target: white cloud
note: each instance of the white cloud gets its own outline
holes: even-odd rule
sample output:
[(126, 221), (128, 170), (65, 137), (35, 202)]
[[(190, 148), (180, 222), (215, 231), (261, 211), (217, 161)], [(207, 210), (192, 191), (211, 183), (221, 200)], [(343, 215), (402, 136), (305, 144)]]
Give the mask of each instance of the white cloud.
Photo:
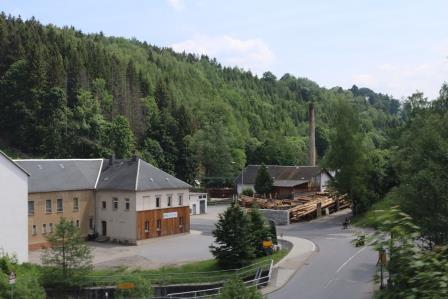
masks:
[(182, 42), (176, 43), (170, 46), (176, 51), (180, 52), (184, 51), (190, 53), (201, 54), (205, 54), (212, 58), (215, 57), (221, 62), (226, 65), (233, 66), (238, 66), (256, 73), (261, 74), (266, 71), (274, 63), (276, 59), (274, 54), (266, 43), (262, 39), (256, 38), (243, 40), (228, 35), (216, 36), (215, 37), (202, 35), (197, 35), (193, 38)]
[(418, 90), (423, 92), (430, 99), (435, 99), (438, 95), (440, 88), (445, 81), (448, 81), (448, 58), (441, 58), (429, 63), (423, 63), (411, 65), (407, 64), (384, 64), (380, 65), (366, 73), (356, 75), (352, 77), (353, 84), (355, 84), (359, 87), (368, 87), (376, 91), (381, 91), (392, 95), (397, 98), (407, 97)]
[(170, 7), (172, 7), (174, 10), (179, 11), (183, 10), (185, 7), (185, 0), (167, 0), (168, 3)]

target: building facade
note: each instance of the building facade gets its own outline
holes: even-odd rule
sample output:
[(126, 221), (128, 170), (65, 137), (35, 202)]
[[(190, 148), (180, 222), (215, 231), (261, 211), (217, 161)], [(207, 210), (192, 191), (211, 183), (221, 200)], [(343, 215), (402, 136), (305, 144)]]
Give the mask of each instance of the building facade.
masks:
[[(276, 198), (285, 198), (292, 197), (295, 193), (312, 192), (320, 192), (325, 191), (332, 177), (328, 171), (318, 166), (292, 166), (266, 165), (268, 172), (273, 179), (273, 186), (271, 195)], [(260, 165), (248, 165), (239, 176), (234, 180), (237, 187), (237, 192), (240, 196), (243, 190), (248, 189), (255, 191), (254, 187), (256, 178)]]
[(95, 213), (94, 204), (96, 184), (98, 180), (102, 166), (103, 159), (34, 159), (30, 160), (17, 160), (15, 162), (30, 173), (28, 196), (28, 246), (30, 250), (33, 250), (48, 246), (46, 238), (53, 230), (62, 217), (71, 221), (80, 228), (83, 237), (94, 231), (94, 222)]
[(29, 174), (0, 150), (0, 200), (1, 204), (0, 215), (0, 255), (4, 254), (15, 255), (19, 262), (28, 262), (28, 257), (27, 204), (28, 192), (28, 180)]
[(189, 196), (189, 201), (190, 215), (205, 214), (207, 213), (207, 193), (190, 193)]
[(138, 158), (134, 158), (130, 160), (119, 160), (109, 161), (102, 171), (97, 188), (96, 195), (97, 231), (102, 236), (118, 242), (135, 244), (142, 240), (156, 237), (189, 232), (190, 224), (188, 198), (190, 185), (159, 169)]

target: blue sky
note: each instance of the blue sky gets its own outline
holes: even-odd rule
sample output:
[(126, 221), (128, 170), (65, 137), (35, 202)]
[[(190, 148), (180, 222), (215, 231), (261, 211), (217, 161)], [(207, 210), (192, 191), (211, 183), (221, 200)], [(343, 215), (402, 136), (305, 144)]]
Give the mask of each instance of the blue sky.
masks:
[(347, 89), (354, 84), (371, 88), (376, 91), (390, 94), (398, 98), (406, 97), (417, 90), (422, 91), (431, 99), (436, 97), (443, 82), (448, 80), (448, 0), (415, 1), (411, 0), (356, 0), (301, 1), (227, 0), (223, 1), (199, 0), (129, 0), (125, 1), (103, 0), (52, 1), (48, 0), (0, 0), (0, 9), (6, 13), (27, 18), (34, 16), (44, 24), (51, 23), (59, 26), (71, 25), (87, 33), (103, 31), (107, 35), (133, 37), (160, 46), (171, 46), (176, 50), (207, 54), (218, 59), (223, 64), (232, 66), (236, 65), (260, 74), (268, 70), (280, 77), (285, 73), (308, 78), (326, 87), (341, 86)]

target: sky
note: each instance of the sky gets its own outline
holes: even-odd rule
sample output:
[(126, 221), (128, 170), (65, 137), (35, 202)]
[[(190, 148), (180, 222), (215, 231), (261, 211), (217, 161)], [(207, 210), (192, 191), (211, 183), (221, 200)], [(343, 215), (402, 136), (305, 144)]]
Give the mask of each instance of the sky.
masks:
[(220, 1), (206, 0), (89, 0), (66, 1), (46, 0), (0, 0), (0, 11), (26, 19), (33, 16), (44, 24), (51, 23), (60, 26), (72, 26), (86, 33), (96, 33), (102, 31), (105, 35), (135, 38), (157, 46), (172, 47), (176, 50), (208, 55), (215, 58), (224, 65), (237, 66), (261, 75), (266, 71), (271, 71), (279, 78), (286, 73), (299, 77), (306, 77), (328, 88), (338, 86), (349, 88), (354, 84), (388, 94), (400, 99), (405, 98), (418, 90), (422, 92), (430, 99), (436, 98), (443, 83), (448, 80), (448, 0), (316, 0), (312, 1), (290, 0), (224, 0)]

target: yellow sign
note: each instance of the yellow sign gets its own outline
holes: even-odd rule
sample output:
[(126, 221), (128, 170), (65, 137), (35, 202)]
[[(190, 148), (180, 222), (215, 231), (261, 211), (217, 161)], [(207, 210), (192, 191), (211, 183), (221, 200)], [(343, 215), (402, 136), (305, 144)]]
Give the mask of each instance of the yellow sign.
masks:
[(264, 240), (266, 241), (263, 241), (263, 247), (266, 248), (271, 248), (273, 245), (272, 241), (268, 240)]
[(135, 287), (134, 283), (128, 282), (126, 283), (122, 283), (118, 284), (117, 288), (120, 289), (131, 289), (135, 288)]

